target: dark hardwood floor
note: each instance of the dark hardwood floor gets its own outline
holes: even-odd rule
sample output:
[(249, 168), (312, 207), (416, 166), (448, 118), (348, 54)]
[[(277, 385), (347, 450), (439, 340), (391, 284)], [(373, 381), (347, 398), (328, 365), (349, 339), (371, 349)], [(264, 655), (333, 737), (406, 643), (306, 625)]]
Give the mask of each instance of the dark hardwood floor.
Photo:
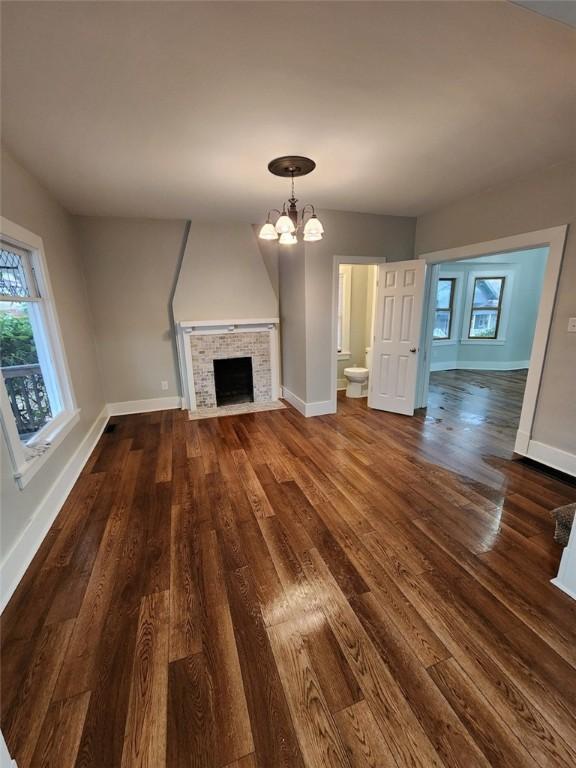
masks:
[(439, 431), (457, 429), (468, 434), (481, 446), (486, 445), (487, 450), (507, 458), (512, 456), (526, 382), (527, 370), (495, 371), (454, 370), (430, 373), (430, 381), (427, 414), (429, 420), (433, 419), (435, 425), (439, 425)]
[(112, 418), (113, 432), (104, 435), (2, 617), (2, 731), (19, 768), (210, 767), (258, 768), (492, 766), (572, 766), (576, 765), (576, 604), (548, 583), (560, 561), (549, 510), (576, 499), (575, 485), (509, 457), (523, 384), (522, 373), (492, 375), (489, 385), (481, 376), (433, 375), (429, 411), (410, 418), (368, 411), (364, 401), (341, 399), (338, 415), (306, 419), (291, 409), (192, 422), (180, 411)]

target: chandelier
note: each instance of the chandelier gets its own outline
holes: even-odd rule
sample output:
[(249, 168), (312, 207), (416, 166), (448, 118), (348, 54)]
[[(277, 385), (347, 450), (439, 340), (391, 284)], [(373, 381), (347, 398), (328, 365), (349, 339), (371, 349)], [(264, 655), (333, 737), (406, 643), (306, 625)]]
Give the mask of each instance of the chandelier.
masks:
[[(303, 232), (303, 240), (307, 242), (321, 241), (324, 231), (322, 224), (316, 215), (314, 205), (308, 204), (299, 211), (296, 205), (298, 201), (295, 197), (294, 186), (294, 178), (309, 174), (316, 166), (315, 162), (308, 158), (300, 156), (285, 156), (272, 160), (268, 165), (268, 169), (272, 174), (291, 178), (291, 197), (282, 205), (282, 210), (276, 209), (269, 210), (266, 221), (259, 231), (259, 238), (266, 240), (278, 240), (281, 245), (291, 245), (298, 242), (297, 234), (301, 229)], [(275, 222), (271, 222), (271, 218), (274, 214), (278, 215)]]

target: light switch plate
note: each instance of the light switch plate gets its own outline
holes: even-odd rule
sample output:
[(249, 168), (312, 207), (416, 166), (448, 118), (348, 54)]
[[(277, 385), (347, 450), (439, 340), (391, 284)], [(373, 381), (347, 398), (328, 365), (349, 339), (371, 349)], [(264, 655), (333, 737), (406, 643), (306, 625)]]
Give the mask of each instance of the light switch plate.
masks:
[(576, 332), (576, 317), (571, 317), (570, 319), (569, 317), (568, 328), (568, 332)]

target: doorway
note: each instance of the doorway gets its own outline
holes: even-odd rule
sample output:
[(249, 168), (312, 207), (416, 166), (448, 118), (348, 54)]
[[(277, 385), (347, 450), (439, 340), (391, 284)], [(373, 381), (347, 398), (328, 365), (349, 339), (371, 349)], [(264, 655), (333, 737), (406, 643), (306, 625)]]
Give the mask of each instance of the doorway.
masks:
[(371, 341), (374, 331), (374, 304), (378, 271), (378, 266), (386, 262), (386, 257), (334, 256), (333, 267), (332, 344), (332, 385), (331, 400), (332, 412), (336, 413), (338, 408), (338, 395), (344, 398), (348, 382), (343, 370), (350, 368), (364, 368), (368, 370), (368, 379), (362, 383), (361, 398), (367, 398), (371, 365)]
[(338, 278), (337, 348), (338, 359), (337, 368), (337, 390), (345, 392), (347, 397), (356, 398), (366, 398), (368, 391), (368, 381), (371, 364), (371, 352), (373, 332), (374, 300), (376, 285), (376, 266), (365, 264), (340, 264)]
[(549, 248), (543, 247), (515, 252), (488, 255), (433, 265), (426, 313), (431, 320), (427, 325), (428, 336), (425, 340), (428, 368), (427, 418), (466, 432), (480, 428), (500, 450), (511, 456), (519, 422), (546, 270)]
[[(441, 265), (453, 265), (457, 262), (484, 257), (498, 256), (502, 259), (513, 253), (525, 254), (526, 259), (532, 251), (546, 249), (547, 257), (528, 365), (526, 379), (514, 442), (514, 452), (542, 461), (542, 457), (537, 454), (538, 446), (532, 439), (532, 431), (539, 388), (542, 375), (567, 230), (567, 225), (556, 227), (445, 250), (423, 254), (418, 258), (428, 265), (424, 295), (424, 303), (427, 309), (424, 315), (418, 363), (418, 378), (416, 388), (416, 407), (426, 407), (428, 402), (434, 325), (437, 325), (435, 313), (439, 307), (431, 300), (438, 278)], [(482, 320), (477, 324), (473, 323), (471, 314), (468, 331), (494, 325), (492, 321)], [(464, 310), (471, 309), (468, 302)], [(472, 309), (482, 310), (482, 305)]]

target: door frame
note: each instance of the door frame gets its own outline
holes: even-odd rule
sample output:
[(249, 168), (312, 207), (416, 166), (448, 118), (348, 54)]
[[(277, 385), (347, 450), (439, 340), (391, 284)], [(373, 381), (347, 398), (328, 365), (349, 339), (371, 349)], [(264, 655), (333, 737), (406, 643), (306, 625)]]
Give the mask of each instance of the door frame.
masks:
[(338, 289), (338, 282), (339, 268), (341, 264), (373, 266), (388, 262), (386, 257), (371, 257), (355, 256), (333, 255), (332, 294), (332, 326), (331, 363), (330, 367), (331, 373), (331, 399), (330, 397), (331, 408), (330, 413), (337, 413), (337, 384), (338, 370), (337, 337)]
[(424, 309), (420, 345), (423, 352), (420, 357), (418, 371), (416, 405), (421, 408), (427, 406), (432, 344), (432, 315), (430, 294), (433, 281), (438, 275), (439, 265), (447, 262), (545, 247), (549, 249), (541, 295), (520, 419), (514, 449), (517, 454), (528, 455), (529, 448), (552, 319), (567, 233), (568, 225), (559, 226), (458, 247), (421, 254), (417, 258), (425, 260), (431, 269), (427, 270), (424, 299)]

